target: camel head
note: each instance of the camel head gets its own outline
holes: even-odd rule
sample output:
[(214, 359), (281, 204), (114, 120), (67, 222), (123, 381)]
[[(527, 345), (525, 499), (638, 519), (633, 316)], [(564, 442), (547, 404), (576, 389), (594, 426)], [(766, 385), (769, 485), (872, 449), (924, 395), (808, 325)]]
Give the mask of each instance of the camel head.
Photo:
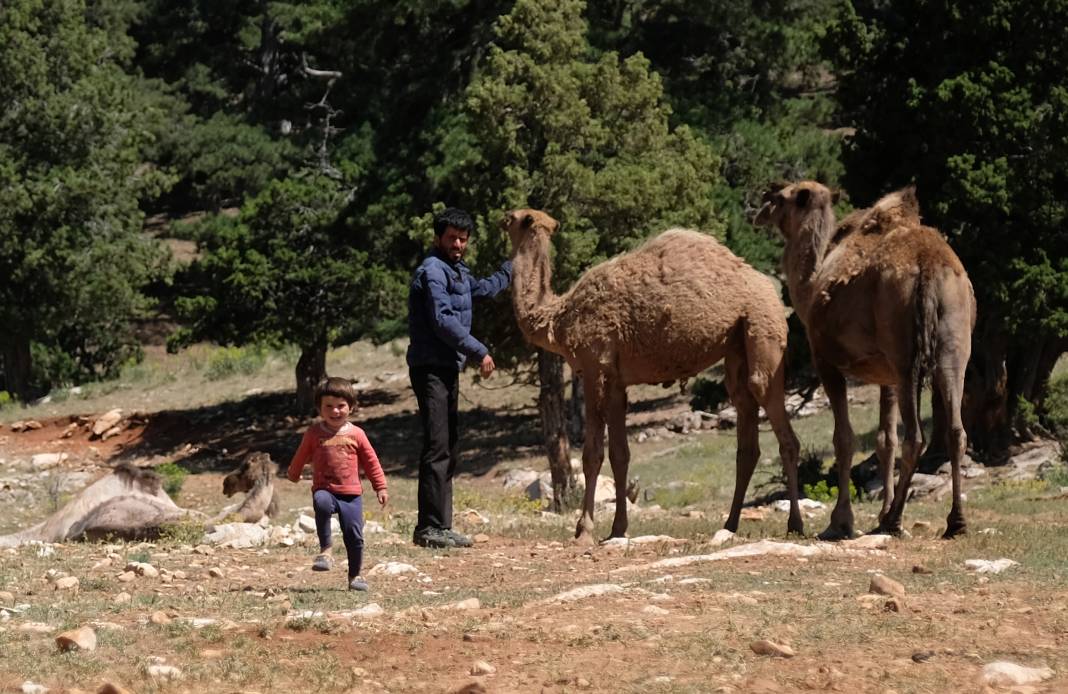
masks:
[(524, 239), (537, 234), (543, 234), (550, 236), (559, 229), (559, 222), (544, 212), (532, 209), (518, 209), (507, 212), (499, 224), (509, 235), (513, 249), (517, 249), (521, 246)]
[(754, 219), (754, 224), (760, 226), (776, 226), (788, 240), (796, 236), (815, 212), (825, 213), (830, 210), (838, 195), (816, 181), (803, 181), (795, 184), (779, 184), (771, 188), (764, 196), (764, 203)]
[(264, 452), (254, 452), (247, 455), (239, 468), (225, 477), (223, 481), (223, 492), (225, 496), (230, 497), (239, 492), (248, 492), (253, 489), (257, 481), (270, 478), (275, 473), (275, 466), (269, 454)]

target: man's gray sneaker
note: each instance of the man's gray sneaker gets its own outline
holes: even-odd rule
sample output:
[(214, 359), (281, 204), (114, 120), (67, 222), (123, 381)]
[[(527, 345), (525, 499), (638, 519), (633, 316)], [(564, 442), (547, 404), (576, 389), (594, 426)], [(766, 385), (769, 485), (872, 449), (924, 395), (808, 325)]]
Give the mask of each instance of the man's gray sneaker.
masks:
[(413, 543), (419, 546), (424, 547), (441, 549), (455, 547), (457, 546), (453, 539), (444, 530), (436, 528), (426, 528), (422, 529), (417, 529), (413, 535)]
[(471, 538), (467, 536), (454, 531), (450, 528), (443, 531), (445, 536), (451, 540), (456, 547), (464, 548), (473, 547), (473, 542)]
[(349, 591), (357, 591), (366, 592), (370, 589), (367, 583), (362, 577), (358, 576), (351, 579), (349, 583)]

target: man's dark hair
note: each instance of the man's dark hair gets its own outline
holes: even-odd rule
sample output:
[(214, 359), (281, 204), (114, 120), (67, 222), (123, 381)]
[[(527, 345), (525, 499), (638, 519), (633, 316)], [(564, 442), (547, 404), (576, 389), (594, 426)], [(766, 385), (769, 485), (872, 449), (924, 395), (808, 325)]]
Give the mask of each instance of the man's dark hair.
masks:
[(465, 231), (469, 234), (473, 233), (474, 229), (474, 222), (470, 214), (463, 210), (458, 208), (451, 207), (446, 209), (434, 217), (434, 231), (435, 235), (440, 237), (449, 226)]
[(348, 379), (336, 377), (329, 377), (320, 383), (315, 392), (315, 401), (317, 409), (321, 405), (321, 401), (324, 396), (330, 396), (344, 399), (348, 404), (350, 408), (355, 408), (357, 400), (356, 393), (351, 381)]

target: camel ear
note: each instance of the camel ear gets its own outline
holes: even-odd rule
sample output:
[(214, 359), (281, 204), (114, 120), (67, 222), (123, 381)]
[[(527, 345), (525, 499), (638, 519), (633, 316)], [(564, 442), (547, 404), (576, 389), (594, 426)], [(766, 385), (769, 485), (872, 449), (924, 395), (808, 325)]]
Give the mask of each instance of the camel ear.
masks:
[(530, 214), (526, 214), (522, 221), (522, 228), (528, 228), (534, 225), (534, 217)]
[(797, 191), (795, 198), (795, 203), (798, 207), (803, 208), (807, 207), (811, 196), (811, 191), (806, 188), (802, 188)]

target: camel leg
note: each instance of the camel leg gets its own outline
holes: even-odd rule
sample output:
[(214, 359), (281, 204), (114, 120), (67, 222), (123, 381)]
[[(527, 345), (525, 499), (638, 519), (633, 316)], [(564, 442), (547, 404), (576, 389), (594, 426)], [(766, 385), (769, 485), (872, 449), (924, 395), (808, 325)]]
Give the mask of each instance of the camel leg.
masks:
[(626, 417), (627, 403), (626, 388), (617, 377), (611, 380), (607, 387), (607, 422), (609, 445), (609, 458), (613, 474), (616, 494), (616, 508), (610, 537), (625, 537), (628, 525), (627, 502), (627, 478), (629, 466), (629, 447), (626, 435)]
[(736, 482), (730, 512), (724, 528), (732, 532), (737, 532), (741, 510), (749, 484), (759, 458), (758, 404), (750, 391), (747, 383), (748, 377), (745, 357), (743, 351), (737, 357), (734, 350), (730, 350), (725, 362), (726, 384), (731, 401), (737, 412), (737, 421)]
[(777, 363), (778, 365), (766, 387), (761, 393), (758, 383), (761, 379), (751, 379), (750, 386), (757, 398), (764, 408), (779, 445), (779, 453), (787, 483), (787, 491), (790, 502), (790, 511), (788, 521), (788, 533), (804, 534), (804, 526), (799, 504), (798, 464), (800, 453), (800, 443), (791, 426), (785, 405), (785, 360), (782, 347), (777, 343), (767, 345), (762, 355), (765, 363)]
[(902, 463), (900, 476), (889, 512), (880, 522), (877, 531), (894, 535), (901, 535), (901, 522), (909, 488), (923, 444), (918, 405), (917, 390), (911, 378), (902, 379), (901, 386), (898, 390), (900, 415), (904, 425), (905, 435), (902, 445)]
[(898, 441), (897, 434), (898, 417), (896, 392), (894, 388), (889, 386), (881, 386), (880, 391), (880, 418), (879, 429), (876, 439), (876, 452), (879, 463), (880, 474), (883, 482), (883, 501), (879, 516), (880, 523), (886, 517), (894, 498), (894, 468)]
[(957, 535), (966, 533), (966, 523), (962, 506), (961, 464), (967, 448), (967, 436), (961, 421), (961, 404), (964, 382), (964, 368), (945, 369), (940, 368), (935, 371), (933, 382), (934, 389), (940, 392), (945, 407), (946, 443), (952, 466), (952, 489), (953, 497), (951, 510), (947, 518), (947, 528), (942, 538), (949, 539)]
[(591, 369), (584, 373), (583, 381), (585, 400), (586, 426), (583, 450), (583, 471), (586, 485), (583, 500), (582, 512), (576, 528), (576, 538), (582, 544), (594, 544), (594, 496), (596, 488), (596, 481), (603, 463), (604, 451), (604, 438), (605, 420), (603, 375)]
[(817, 359), (816, 366), (824, 389), (829, 399), (834, 419), (834, 429), (833, 438), (839, 491), (836, 504), (832, 512), (829, 526), (818, 537), (822, 540), (839, 540), (852, 538), (854, 533), (854, 521), (849, 491), (850, 475), (855, 444), (854, 433), (849, 420), (846, 383), (842, 374), (836, 368)]

